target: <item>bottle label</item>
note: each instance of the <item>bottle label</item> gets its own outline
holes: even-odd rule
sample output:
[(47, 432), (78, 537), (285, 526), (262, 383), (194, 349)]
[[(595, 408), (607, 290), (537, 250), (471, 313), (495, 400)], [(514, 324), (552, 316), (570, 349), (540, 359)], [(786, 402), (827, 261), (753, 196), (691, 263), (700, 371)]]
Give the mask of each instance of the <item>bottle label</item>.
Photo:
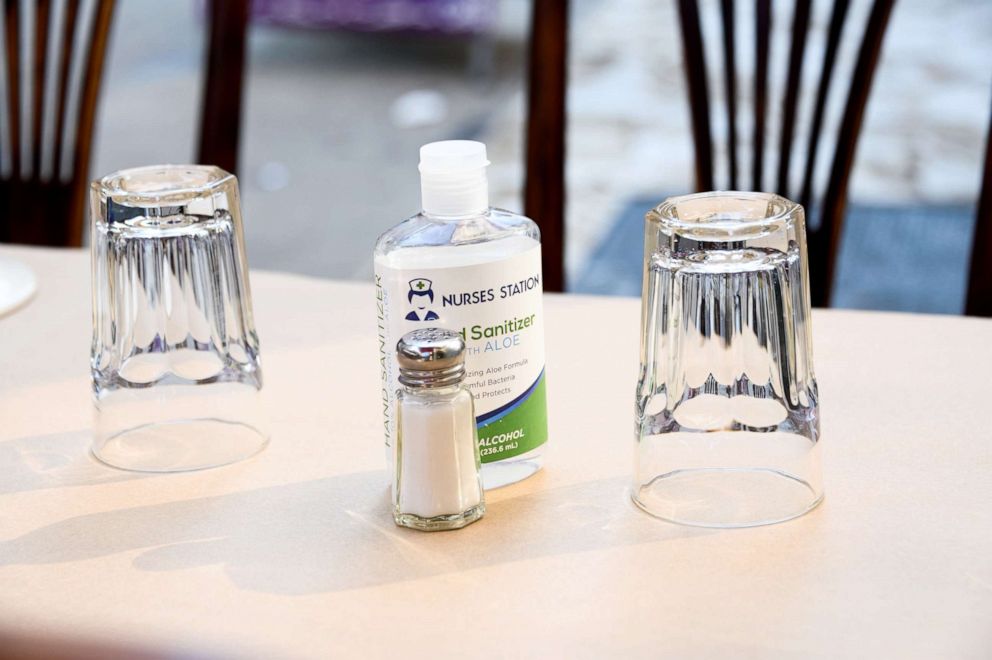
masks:
[(422, 327), (440, 327), (461, 333), (466, 345), (466, 384), (473, 394), (482, 463), (489, 463), (528, 453), (548, 440), (544, 367), (544, 335), (540, 244), (525, 251), (502, 260), (467, 266), (413, 269), (392, 268), (376, 262), (375, 270), (384, 429), (387, 447), (392, 451), (395, 437), (395, 394), (399, 386), (395, 347), (403, 334)]

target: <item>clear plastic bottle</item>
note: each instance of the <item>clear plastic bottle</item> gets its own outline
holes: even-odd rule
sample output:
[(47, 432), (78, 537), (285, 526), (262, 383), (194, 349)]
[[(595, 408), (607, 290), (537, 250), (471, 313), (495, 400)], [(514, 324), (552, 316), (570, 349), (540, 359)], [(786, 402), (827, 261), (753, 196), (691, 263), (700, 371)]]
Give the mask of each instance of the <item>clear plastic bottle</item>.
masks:
[(451, 141), (427, 144), (421, 150), (422, 211), (381, 235), (374, 252), (385, 434), (388, 460), (395, 461), (395, 396), (398, 373), (392, 349), (405, 332), (430, 325), (461, 333), (466, 343), (467, 383), (475, 398), (485, 488), (494, 488), (524, 479), (542, 467), (542, 450), (547, 437), (540, 233), (536, 223), (524, 216), (489, 207), (484, 144), (469, 141)]

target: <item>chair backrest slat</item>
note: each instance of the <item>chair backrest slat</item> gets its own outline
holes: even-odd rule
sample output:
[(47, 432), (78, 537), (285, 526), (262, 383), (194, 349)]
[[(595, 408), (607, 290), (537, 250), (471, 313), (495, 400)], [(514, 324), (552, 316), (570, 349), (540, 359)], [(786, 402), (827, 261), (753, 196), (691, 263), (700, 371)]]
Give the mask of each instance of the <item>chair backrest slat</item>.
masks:
[(782, 115), (782, 127), (780, 138), (777, 179), (777, 193), (789, 198), (789, 175), (800, 84), (811, 9), (811, 0), (796, 0), (794, 12), (786, 87)]
[(695, 167), (696, 188), (707, 191), (713, 188), (712, 142), (710, 124), (709, 101), (705, 61), (697, 0), (679, 0), (678, 8), (682, 34), (684, 62), (687, 70), (688, 88), (691, 111), (691, 123), (696, 156)]
[(763, 190), (764, 153), (767, 110), (767, 99), (770, 38), (772, 23), (770, 0), (756, 0), (756, 17), (754, 111), (755, 115), (754, 120), (752, 188), (756, 190)]
[(808, 210), (813, 197), (813, 179), (826, 107), (826, 101), (836, 63), (840, 41), (849, 8), (849, 0), (834, 0), (821, 69), (807, 144), (807, 155), (799, 201)]
[(736, 121), (737, 111), (736, 58), (735, 5), (734, 0), (721, 0), (721, 14), (723, 34), (724, 80), (726, 101), (728, 134), (728, 165), (729, 185), (731, 189), (737, 189), (738, 163), (737, 138), (737, 125)]
[(64, 141), (63, 136), (68, 95), (70, 67), (74, 47), (79, 6), (79, 0), (67, 0), (64, 9), (61, 44), (59, 55), (57, 78), (57, 99), (55, 113), (55, 127), (53, 133), (54, 140), (52, 166), (52, 179), (57, 181), (62, 179), (62, 158)]
[(837, 255), (846, 205), (847, 191), (857, 143), (874, 74), (881, 51), (883, 37), (895, 0), (875, 0), (872, 5), (858, 54), (836, 142), (836, 146), (821, 215), (819, 226), (810, 236), (809, 244), (810, 260), (817, 265), (817, 269), (810, 269), (810, 285), (813, 305), (829, 306)]
[(32, 88), (32, 165), (31, 174), (34, 179), (39, 180), (41, 175), (42, 151), (43, 153), (42, 137), (44, 118), (44, 103), (46, 56), (48, 45), (48, 36), (51, 4), (50, 0), (37, 0), (35, 7), (35, 23)]
[(20, 111), (21, 105), (20, 96), (20, 21), (19, 0), (5, 0), (5, 9), (4, 13), (7, 72), (8, 123), (10, 132), (9, 143), (12, 177), (17, 178), (20, 173), (21, 141)]
[[(82, 82), (74, 147), (73, 170), (85, 176), (89, 165), (94, 120), (97, 98), (103, 70), (103, 64), (115, 0), (98, 0), (85, 58), (84, 78)], [(87, 187), (83, 185), (76, 187), (71, 196), (71, 209), (77, 209), (81, 213), (85, 205)], [(69, 240), (71, 244), (82, 244), (83, 223), (81, 218), (70, 226)]]

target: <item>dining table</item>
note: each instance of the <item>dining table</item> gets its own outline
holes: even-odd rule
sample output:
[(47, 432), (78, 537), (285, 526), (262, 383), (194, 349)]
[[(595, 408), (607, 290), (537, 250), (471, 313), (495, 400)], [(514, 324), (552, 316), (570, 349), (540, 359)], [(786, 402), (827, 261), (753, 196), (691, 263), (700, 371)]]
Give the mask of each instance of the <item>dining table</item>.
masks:
[(23, 263), (37, 275), (37, 290), (30, 302), (0, 318), (0, 632), (16, 637), (85, 640), (179, 657), (286, 658), (364, 657), (807, 657), (992, 658), (992, 369), (992, 319), (815, 308), (812, 323), (816, 378), (819, 384), (825, 500), (809, 514), (783, 524), (723, 530), (682, 526), (649, 517), (630, 499), (639, 354), (640, 301), (635, 298), (545, 294), (549, 436), (543, 469), (525, 481), (487, 492), (485, 518), (463, 530), (429, 534), (394, 525), (383, 442), (374, 285), (255, 270), (250, 275), (264, 381), (261, 406), (269, 421), (271, 444), (252, 459), (204, 471), (159, 474), (122, 471), (99, 463), (91, 454), (92, 394), (89, 366), (91, 334), (90, 262), (87, 250), (0, 245), (0, 256)]

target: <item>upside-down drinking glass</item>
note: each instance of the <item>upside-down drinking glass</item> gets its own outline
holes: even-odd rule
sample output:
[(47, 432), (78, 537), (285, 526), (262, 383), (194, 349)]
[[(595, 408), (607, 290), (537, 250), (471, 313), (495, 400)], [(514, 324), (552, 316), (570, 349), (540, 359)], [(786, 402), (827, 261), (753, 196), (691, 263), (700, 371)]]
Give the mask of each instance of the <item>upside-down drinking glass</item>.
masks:
[(642, 306), (641, 372), (637, 391), (635, 469), (632, 497), (637, 505), (654, 516), (679, 523), (712, 527), (741, 527), (785, 521), (813, 509), (824, 497), (820, 470), (818, 394), (813, 371), (804, 215), (802, 207), (781, 197), (765, 193), (715, 192), (671, 198), (646, 215), (644, 283)]
[(127, 169), (97, 180), (91, 185), (93, 332), (91, 365), (95, 402), (94, 454), (105, 463), (121, 468), (148, 471), (177, 471), (219, 466), (250, 456), (264, 448), (267, 438), (258, 400), (261, 383), (257, 337), (254, 327), (237, 182), (235, 177), (213, 166), (167, 166)]

